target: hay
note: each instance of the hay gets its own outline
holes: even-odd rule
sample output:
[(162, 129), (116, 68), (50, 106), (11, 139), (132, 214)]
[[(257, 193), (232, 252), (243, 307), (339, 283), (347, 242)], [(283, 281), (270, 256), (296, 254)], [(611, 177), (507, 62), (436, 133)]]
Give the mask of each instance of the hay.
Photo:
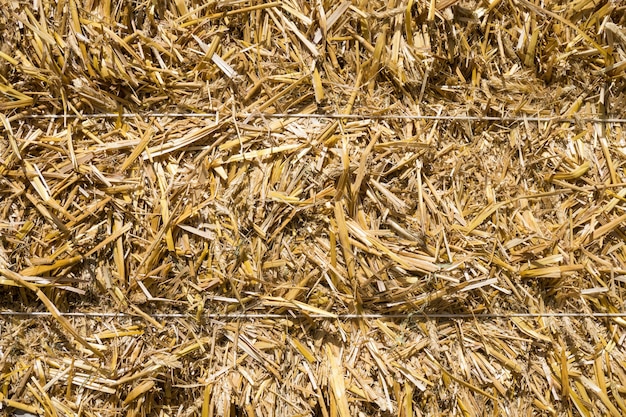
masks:
[(369, 1), (87, 2), (2, 1), (0, 64), (0, 275), (2, 310), (0, 333), (0, 398), (3, 409), (46, 415), (279, 416), (569, 414), (621, 416), (626, 412), (626, 384), (623, 305), (626, 264), (624, 221), (626, 143), (622, 134), (626, 37), (624, 6), (612, 1)]

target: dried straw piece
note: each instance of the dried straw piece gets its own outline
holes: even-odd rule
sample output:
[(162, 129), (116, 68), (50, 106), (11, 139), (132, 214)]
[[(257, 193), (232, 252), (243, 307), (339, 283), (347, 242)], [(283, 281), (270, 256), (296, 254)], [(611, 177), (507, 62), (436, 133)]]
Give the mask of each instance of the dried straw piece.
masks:
[(125, 406), (127, 405), (138, 399), (138, 398), (151, 390), (155, 386), (155, 382), (151, 380), (147, 380), (142, 382), (130, 391), (126, 397), (123, 402)]
[(346, 395), (346, 391), (342, 369), (340, 362), (337, 358), (331, 347), (327, 345), (325, 350), (330, 369), (329, 382), (337, 413), (341, 417), (347, 417), (351, 415), (350, 413)]

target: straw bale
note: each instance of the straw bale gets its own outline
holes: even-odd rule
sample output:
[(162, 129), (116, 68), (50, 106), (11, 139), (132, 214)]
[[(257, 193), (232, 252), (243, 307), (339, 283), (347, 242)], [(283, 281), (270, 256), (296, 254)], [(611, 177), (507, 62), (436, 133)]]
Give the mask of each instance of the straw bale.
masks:
[(0, 0), (0, 388), (1, 412), (21, 411), (40, 415), (315, 416), (388, 415), (623, 415), (626, 411), (624, 290), (626, 263), (624, 220), (626, 144), (622, 128), (626, 53), (626, 9), (615, 1), (430, 1), (195, 1), (125, 2)]

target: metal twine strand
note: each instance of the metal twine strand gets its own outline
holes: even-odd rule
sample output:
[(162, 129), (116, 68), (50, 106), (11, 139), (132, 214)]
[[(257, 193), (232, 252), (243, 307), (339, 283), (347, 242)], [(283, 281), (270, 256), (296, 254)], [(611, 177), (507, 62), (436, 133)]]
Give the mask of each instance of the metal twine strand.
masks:
[[(590, 123), (616, 123), (621, 124), (626, 123), (626, 118), (589, 116), (571, 117), (554, 116), (550, 117), (524, 116), (484, 116), (440, 115), (392, 114), (381, 115), (363, 114), (341, 114), (333, 113), (329, 114), (317, 113), (242, 113), (237, 116), (241, 118), (255, 117), (271, 119), (282, 118), (327, 119), (374, 120), (416, 120), (449, 121), (502, 122), (535, 122)], [(31, 114), (17, 115), (9, 118), (15, 120), (40, 119), (56, 120), (61, 119), (97, 119), (130, 118), (170, 117), (175, 118), (212, 118), (219, 119), (219, 113), (174, 113), (163, 112), (161, 113), (99, 113), (79, 115), (75, 114)]]
[[(619, 318), (626, 317), (626, 312), (612, 313), (601, 313), (597, 312), (589, 313), (557, 312), (535, 313), (482, 313), (478, 314), (464, 313), (435, 313), (431, 314), (420, 312), (415, 313), (369, 314), (315, 314), (295, 313), (275, 314), (253, 313), (232, 313), (228, 314), (214, 313), (203, 314), (201, 318), (221, 320), (244, 320), (267, 319), (299, 319), (308, 318), (332, 320), (371, 319), (455, 319), (459, 320), (478, 319), (487, 319), (536, 318)], [(66, 312), (59, 315), (66, 317), (99, 318), (140, 318), (141, 316), (127, 313), (95, 312)], [(23, 317), (27, 318), (38, 317), (52, 317), (52, 313), (44, 312), (1, 311), (0, 317)], [(145, 314), (155, 319), (192, 318), (197, 316), (192, 314), (174, 313)]]

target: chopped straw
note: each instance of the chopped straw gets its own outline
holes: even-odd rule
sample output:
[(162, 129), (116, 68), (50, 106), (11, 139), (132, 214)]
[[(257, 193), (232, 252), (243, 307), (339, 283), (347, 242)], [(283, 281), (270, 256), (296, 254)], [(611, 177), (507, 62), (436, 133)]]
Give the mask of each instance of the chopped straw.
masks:
[(26, 413), (50, 416), (279, 416), (600, 415), (626, 415), (626, 368), (626, 244), (626, 149), (625, 126), (626, 8), (617, 1), (491, 0), (201, 1), (117, 2), (0, 0), (0, 401), (0, 414)]

